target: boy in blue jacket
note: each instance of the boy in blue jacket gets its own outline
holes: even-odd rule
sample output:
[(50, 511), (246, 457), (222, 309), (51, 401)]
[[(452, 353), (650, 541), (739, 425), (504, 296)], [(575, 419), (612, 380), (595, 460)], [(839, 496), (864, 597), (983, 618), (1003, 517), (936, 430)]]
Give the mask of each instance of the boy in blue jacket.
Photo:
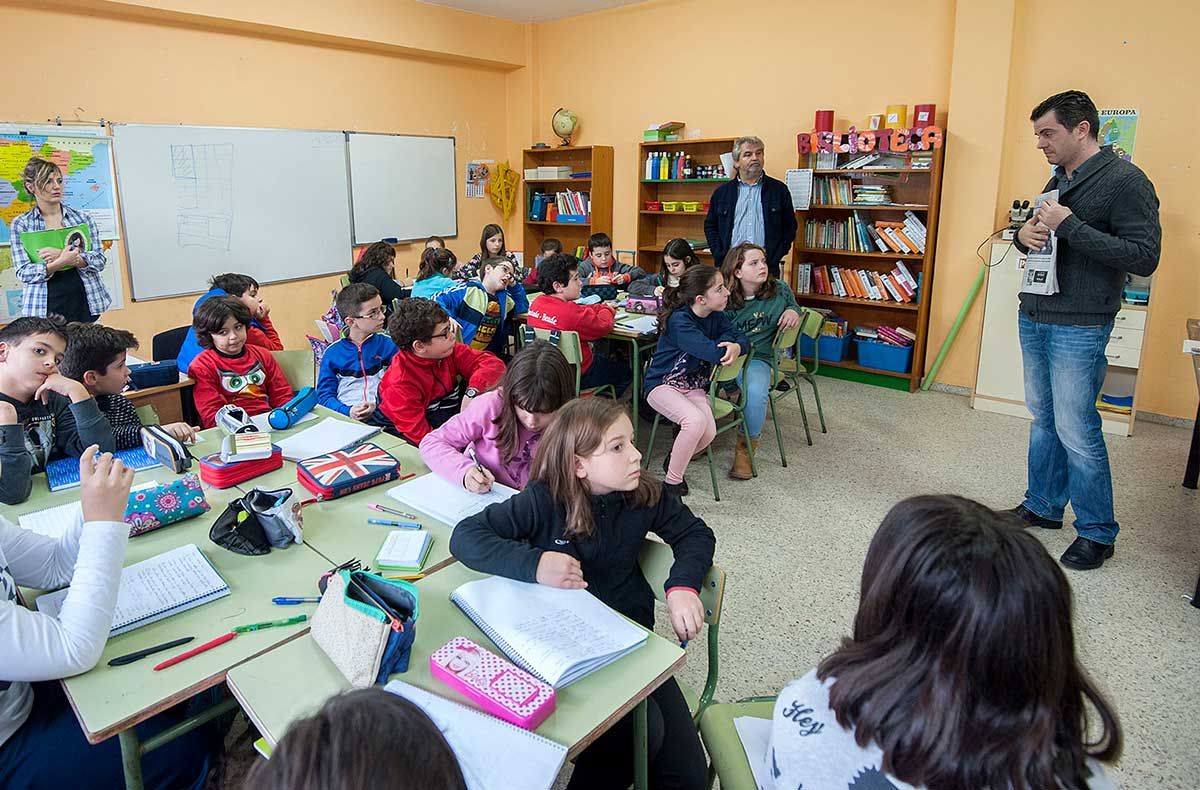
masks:
[(509, 320), (510, 316), (526, 314), (528, 310), (528, 301), (523, 285), (516, 280), (513, 264), (505, 257), (491, 257), (483, 261), (480, 279), (468, 281), (459, 287), (439, 294), (434, 298), (461, 327), (463, 343), (477, 350), (486, 350), (504, 358), (510, 330)]
[(353, 283), (342, 289), (336, 297), (336, 306), (346, 325), (344, 336), (327, 348), (322, 357), (316, 386), (318, 401), (321, 405), (357, 420), (387, 428), (392, 425), (377, 408), (380, 383), (398, 348), (388, 335), (382, 332), (385, 313), (380, 292), (375, 286), (365, 283)]

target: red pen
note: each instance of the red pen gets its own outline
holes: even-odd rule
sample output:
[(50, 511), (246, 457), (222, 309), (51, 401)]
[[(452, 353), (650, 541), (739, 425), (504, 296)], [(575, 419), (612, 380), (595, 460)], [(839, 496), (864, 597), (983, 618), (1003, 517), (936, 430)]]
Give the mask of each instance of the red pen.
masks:
[(416, 476), (416, 473), (410, 473), (400, 477), (397, 481), (403, 481), (407, 480)]
[(153, 667), (154, 671), (159, 671), (179, 663), (187, 659), (223, 644), (231, 640), (237, 635), (236, 632), (229, 632), (199, 646), (164, 661)]

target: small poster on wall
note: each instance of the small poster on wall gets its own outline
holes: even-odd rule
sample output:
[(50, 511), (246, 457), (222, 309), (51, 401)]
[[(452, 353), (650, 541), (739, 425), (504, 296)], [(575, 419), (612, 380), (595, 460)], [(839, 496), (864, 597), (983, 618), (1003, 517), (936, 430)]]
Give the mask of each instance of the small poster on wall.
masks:
[(470, 160), (467, 165), (466, 178), (466, 197), (482, 199), (487, 193), (491, 170), (495, 163), (495, 160)]
[(1132, 161), (1137, 130), (1139, 109), (1117, 108), (1119, 109), (1099, 109), (1099, 123), (1098, 141), (1101, 146), (1112, 146), (1114, 153), (1127, 161)]

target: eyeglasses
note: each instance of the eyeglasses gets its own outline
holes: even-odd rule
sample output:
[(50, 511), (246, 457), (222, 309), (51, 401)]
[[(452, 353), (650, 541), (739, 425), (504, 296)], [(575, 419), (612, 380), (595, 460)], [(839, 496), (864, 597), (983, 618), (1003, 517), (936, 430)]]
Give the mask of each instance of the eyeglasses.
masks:
[(430, 342), (435, 339), (451, 339), (455, 337), (456, 331), (454, 327), (450, 326), (443, 332), (434, 334), (429, 337)]
[(385, 313), (384, 308), (380, 307), (374, 309), (363, 315), (353, 316), (351, 317), (362, 319), (376, 320), (384, 317)]

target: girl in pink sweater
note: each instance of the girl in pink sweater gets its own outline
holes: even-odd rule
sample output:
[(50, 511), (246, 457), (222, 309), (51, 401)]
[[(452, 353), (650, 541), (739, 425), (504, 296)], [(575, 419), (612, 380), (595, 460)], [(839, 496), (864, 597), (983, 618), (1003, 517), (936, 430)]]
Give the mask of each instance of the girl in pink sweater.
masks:
[(496, 481), (516, 489), (522, 489), (528, 480), (534, 452), (542, 432), (559, 408), (575, 396), (575, 377), (570, 365), (556, 347), (543, 340), (524, 347), (513, 359), (497, 387), (476, 397), (468, 407), (422, 439), (419, 446), (421, 457), (434, 473), (475, 493), (488, 492)]

